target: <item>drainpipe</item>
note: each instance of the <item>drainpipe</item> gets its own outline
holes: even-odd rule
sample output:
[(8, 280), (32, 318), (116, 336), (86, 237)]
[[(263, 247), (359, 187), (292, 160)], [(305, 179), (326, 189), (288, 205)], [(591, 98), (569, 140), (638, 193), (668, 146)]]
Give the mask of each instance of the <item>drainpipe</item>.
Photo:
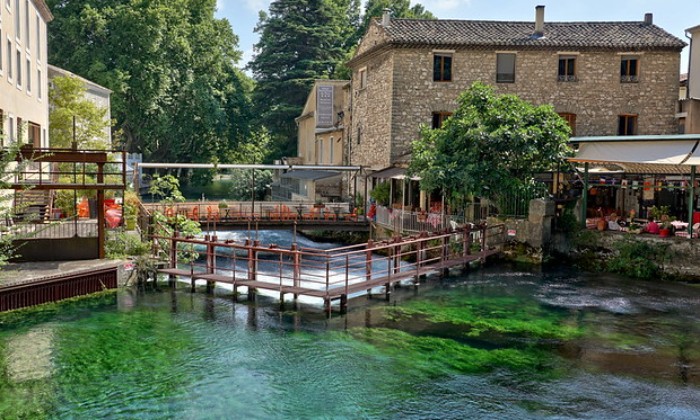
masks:
[(585, 230), (586, 227), (586, 218), (587, 204), (588, 184), (588, 180), (589, 164), (587, 161), (584, 165), (584, 179), (582, 195), (581, 218), (580, 222)]
[(684, 32), (686, 38), (690, 39), (689, 40), (689, 48), (688, 67), (686, 83), (686, 99), (690, 99), (691, 76), (692, 49), (693, 51), (693, 40), (691, 35), (690, 37), (687, 31)]

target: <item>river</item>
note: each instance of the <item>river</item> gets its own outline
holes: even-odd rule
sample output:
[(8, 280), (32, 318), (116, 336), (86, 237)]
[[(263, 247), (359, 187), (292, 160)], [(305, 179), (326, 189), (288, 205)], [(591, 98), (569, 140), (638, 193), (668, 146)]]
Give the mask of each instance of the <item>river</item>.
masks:
[(406, 287), (392, 294), (392, 302), (362, 298), (351, 301), (349, 313), (326, 318), (320, 306), (307, 304), (298, 310), (264, 297), (253, 303), (234, 303), (228, 291), (190, 294), (186, 286), (173, 291), (162, 284), (160, 290), (127, 290), (14, 314), (0, 314), (0, 418), (261, 418), (519, 418), (700, 418), (700, 287), (633, 280), (611, 275), (591, 274), (564, 267), (537, 269), (495, 264), (469, 274), (431, 280), (416, 290)]

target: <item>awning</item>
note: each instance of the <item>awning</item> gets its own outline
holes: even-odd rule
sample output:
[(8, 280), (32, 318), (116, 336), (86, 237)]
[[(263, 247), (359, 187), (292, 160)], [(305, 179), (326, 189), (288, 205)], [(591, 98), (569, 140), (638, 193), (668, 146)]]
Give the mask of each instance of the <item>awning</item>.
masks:
[(587, 163), (609, 167), (614, 166), (618, 167), (626, 172), (635, 173), (662, 174), (689, 174), (691, 166), (700, 166), (700, 151), (698, 147), (700, 140), (697, 136), (684, 136), (679, 141), (678, 136), (663, 136), (662, 138), (651, 140), (636, 140), (632, 137), (628, 137), (629, 140), (616, 138), (617, 141), (594, 139), (582, 139), (576, 156), (568, 161), (579, 163)]
[[(391, 167), (371, 173), (370, 177), (378, 179), (404, 179), (407, 177), (405, 168)], [(411, 180), (420, 180), (420, 177), (412, 177)]]
[(305, 180), (317, 180), (335, 177), (335, 176), (339, 176), (342, 174), (340, 172), (332, 171), (308, 170), (293, 170), (287, 172), (280, 175), (280, 178), (287, 178)]

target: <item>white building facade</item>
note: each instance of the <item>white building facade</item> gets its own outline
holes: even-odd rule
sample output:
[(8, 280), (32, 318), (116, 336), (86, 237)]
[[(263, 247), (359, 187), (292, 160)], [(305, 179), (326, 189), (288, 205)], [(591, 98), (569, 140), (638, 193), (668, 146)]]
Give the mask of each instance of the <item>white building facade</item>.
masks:
[(6, 146), (11, 142), (17, 141), (44, 148), (49, 147), (48, 130), (49, 114), (47, 52), (47, 23), (54, 19), (44, 0), (0, 0), (0, 126), (2, 132), (0, 148)]

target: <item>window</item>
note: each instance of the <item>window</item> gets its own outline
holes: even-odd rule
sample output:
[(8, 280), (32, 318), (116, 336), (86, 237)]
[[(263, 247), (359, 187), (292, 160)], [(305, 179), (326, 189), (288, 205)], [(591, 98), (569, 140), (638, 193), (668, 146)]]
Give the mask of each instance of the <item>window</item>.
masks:
[(361, 128), (358, 127), (357, 132), (357, 134), (356, 141), (358, 145), (361, 143)]
[(618, 124), (618, 135), (636, 135), (637, 131), (637, 120), (638, 116), (633, 114), (625, 114), (619, 115)]
[(35, 33), (36, 40), (36, 56), (37, 60), (41, 60), (41, 29), (40, 20), (38, 14), (37, 14), (35, 18), (35, 22), (36, 28), (35, 26), (36, 34)]
[(14, 12), (15, 20), (15, 36), (18, 42), (20, 41), (21, 32), (20, 19), (20, 0), (15, 0), (15, 8), (13, 14)]
[(622, 56), (621, 62), (620, 77), (620, 81), (624, 83), (631, 83), (638, 82), (638, 70), (639, 62), (638, 57), (634, 56)]
[(9, 134), (7, 139), (10, 143), (14, 141), (15, 141), (14, 119), (13, 117), (9, 117), (8, 122)]
[(7, 51), (6, 49), (7, 61), (8, 81), (12, 82), (13, 75), (12, 70), (13, 72), (12, 63), (12, 43), (8, 39), (7, 44)]
[(452, 115), (451, 113), (447, 112), (434, 112), (432, 115), (432, 128), (435, 129), (441, 128), (445, 120)]
[(317, 162), (318, 164), (323, 163), (324, 156), (323, 139), (319, 139), (318, 144), (318, 157)]
[(567, 82), (577, 81), (576, 74), (576, 56), (559, 56), (558, 75), (558, 81)]
[(570, 113), (559, 113), (559, 116), (565, 120), (568, 124), (571, 130), (571, 136), (575, 136), (576, 134), (576, 114)]
[(367, 86), (367, 68), (363, 68), (359, 70), (359, 78), (360, 84), (359, 89), (365, 89)]
[(25, 0), (25, 32), (25, 44), (26, 48), (30, 48), (30, 29), (29, 24), (30, 16), (29, 18), (30, 13), (29, 0)]
[(330, 137), (329, 146), (329, 163), (331, 164), (335, 163), (333, 162), (334, 158), (334, 138), (332, 137)]
[(43, 94), (42, 87), (43, 89), (42, 78), (42, 73), (40, 68), (37, 68), (37, 93), (38, 99), (42, 99)]
[(4, 114), (2, 109), (0, 109), (0, 147), (4, 147), (5, 145), (4, 132)]
[(515, 62), (516, 54), (510, 53), (497, 53), (497, 70), (496, 81), (499, 83), (515, 83)]
[(26, 63), (26, 90), (29, 95), (31, 93), (32, 85), (31, 80), (32, 82), (31, 62), (29, 58), (27, 58)]
[(447, 82), (452, 81), (452, 55), (447, 55), (435, 54), (434, 57), (433, 80), (441, 82)]
[(22, 82), (22, 66), (21, 51), (17, 50), (19, 51), (16, 51), (16, 66), (17, 74), (16, 72), (17, 86), (19, 88), (21, 88)]
[(41, 130), (39, 125), (31, 122), (28, 122), (28, 144), (32, 145), (36, 148), (41, 148)]
[[(0, 75), (3, 73), (3, 55), (2, 50), (3, 52), (2, 44), (0, 41)], [(0, 26), (0, 40), (2, 39), (2, 30)], [(1, 25), (1, 20), (0, 23)]]

